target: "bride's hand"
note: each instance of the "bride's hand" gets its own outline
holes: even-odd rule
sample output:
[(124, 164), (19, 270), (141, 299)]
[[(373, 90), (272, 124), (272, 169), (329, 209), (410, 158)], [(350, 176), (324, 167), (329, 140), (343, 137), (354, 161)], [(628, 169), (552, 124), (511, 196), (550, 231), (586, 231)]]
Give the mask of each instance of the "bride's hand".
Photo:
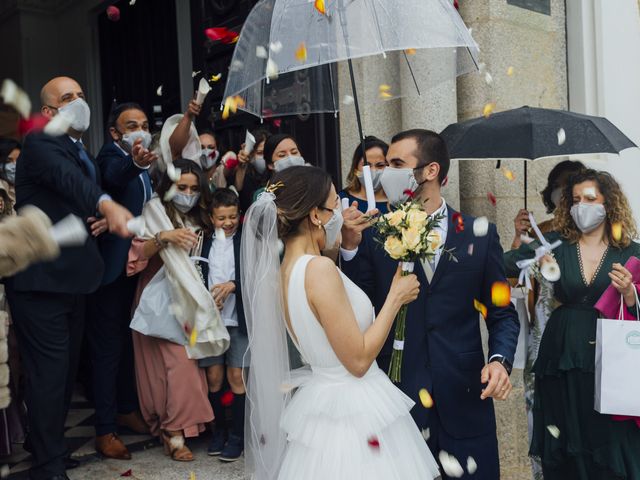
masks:
[(399, 265), (391, 285), (389, 295), (398, 302), (400, 306), (413, 302), (418, 296), (420, 288), (420, 284), (415, 274), (410, 274), (403, 277), (400, 265)]

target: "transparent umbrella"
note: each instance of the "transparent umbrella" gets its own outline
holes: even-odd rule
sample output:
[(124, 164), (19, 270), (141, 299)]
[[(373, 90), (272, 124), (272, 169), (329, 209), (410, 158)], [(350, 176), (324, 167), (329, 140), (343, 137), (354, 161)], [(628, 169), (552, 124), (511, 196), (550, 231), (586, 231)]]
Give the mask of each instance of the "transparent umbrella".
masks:
[[(407, 89), (402, 88), (401, 78), (411, 78), (414, 92), (421, 93), (421, 84), (428, 79), (413, 75), (412, 64), (428, 51), (440, 50), (451, 60), (432, 65), (428, 78), (430, 84), (476, 70), (479, 49), (450, 0), (305, 0), (262, 0), (257, 3), (246, 20), (237, 43), (228, 75), (222, 108), (238, 108), (262, 118), (277, 116), (338, 112), (341, 106), (335, 63), (348, 61), (353, 98), (360, 138), (363, 137), (352, 59), (356, 59), (366, 71), (372, 66), (366, 64), (383, 62), (390, 75), (385, 84), (373, 86), (381, 99), (389, 100), (407, 95)], [(370, 205), (375, 203), (367, 165), (365, 172), (365, 185)]]

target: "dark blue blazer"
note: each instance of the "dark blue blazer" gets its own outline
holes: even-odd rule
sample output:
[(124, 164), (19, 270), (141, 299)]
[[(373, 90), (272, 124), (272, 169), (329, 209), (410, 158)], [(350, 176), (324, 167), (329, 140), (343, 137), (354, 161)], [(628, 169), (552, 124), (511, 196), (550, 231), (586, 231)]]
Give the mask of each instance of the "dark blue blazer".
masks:
[[(18, 209), (27, 205), (35, 205), (45, 212), (54, 224), (71, 213), (85, 220), (91, 216), (95, 216), (99, 198), (103, 192), (99, 186), (100, 172), (93, 160), (98, 183), (92, 180), (74, 142), (67, 135), (53, 137), (40, 133), (32, 133), (26, 137), (16, 172), (16, 188), (17, 200), (16, 205)], [(16, 275), (13, 280), (13, 288), (18, 291), (33, 291), (76, 294), (86, 294), (95, 291), (98, 287), (103, 274), (104, 265), (94, 238), (90, 236), (83, 246), (62, 249), (59, 257), (54, 261), (35, 264), (23, 272)]]
[[(411, 412), (419, 428), (423, 429), (429, 426), (429, 411), (420, 404), (418, 392), (424, 387), (431, 393), (443, 427), (448, 434), (455, 438), (470, 438), (495, 432), (495, 417), (491, 399), (481, 400), (481, 372), (486, 360), (483, 353), (478, 313), (474, 308), (474, 298), (488, 307), (487, 325), (489, 333), (489, 355), (500, 354), (513, 362), (519, 330), (519, 323), (515, 309), (511, 306), (500, 308), (491, 304), (491, 285), (497, 281), (506, 282), (502, 251), (495, 225), (491, 224), (486, 237), (475, 237), (472, 232), (473, 216), (462, 215), (466, 229), (457, 234), (452, 219), (453, 209), (448, 207), (448, 228), (445, 249), (452, 250), (457, 262), (443, 252), (430, 285), (420, 263), (416, 263), (415, 270), (421, 285), (420, 295), (408, 308), (403, 359), (401, 389), (417, 403)], [(378, 312), (385, 302), (398, 262), (391, 259), (373, 238), (370, 228), (365, 234), (356, 256), (351, 262), (342, 262), (343, 271), (367, 293)], [(378, 359), (379, 366), (386, 371), (390, 361), (394, 332), (393, 328)], [(472, 255), (469, 254), (469, 244), (474, 244)]]
[[(148, 171), (140, 168), (135, 165), (131, 156), (126, 154), (112, 141), (103, 146), (96, 159), (101, 172), (103, 189), (117, 202), (124, 206), (135, 216), (141, 215), (145, 202), (149, 200), (152, 192), (152, 188)], [(103, 285), (110, 284), (124, 273), (128, 258), (128, 254), (131, 244), (131, 239), (123, 239), (113, 234), (105, 233), (99, 237), (98, 242), (101, 254), (105, 264), (105, 271), (102, 280)]]

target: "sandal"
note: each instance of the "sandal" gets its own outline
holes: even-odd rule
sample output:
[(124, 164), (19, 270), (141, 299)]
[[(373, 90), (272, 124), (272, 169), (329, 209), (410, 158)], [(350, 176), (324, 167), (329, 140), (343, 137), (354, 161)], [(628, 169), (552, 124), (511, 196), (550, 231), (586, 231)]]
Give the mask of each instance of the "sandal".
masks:
[(184, 436), (180, 433), (162, 431), (162, 436), (164, 447), (164, 451), (165, 455), (170, 456), (174, 461), (187, 462), (193, 461), (194, 457), (192, 452), (185, 444)]

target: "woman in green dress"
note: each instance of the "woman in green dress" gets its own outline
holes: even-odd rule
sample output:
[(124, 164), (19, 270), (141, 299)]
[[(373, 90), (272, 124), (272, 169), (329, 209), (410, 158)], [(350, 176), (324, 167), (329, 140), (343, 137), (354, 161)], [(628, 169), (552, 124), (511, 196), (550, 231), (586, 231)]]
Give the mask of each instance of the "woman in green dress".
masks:
[[(606, 172), (585, 170), (568, 179), (554, 221), (555, 231), (547, 235), (549, 242), (560, 238), (563, 243), (552, 252), (563, 275), (554, 285), (555, 298), (561, 305), (553, 311), (544, 332), (535, 366), (534, 424), (530, 455), (541, 457), (545, 480), (568, 480), (640, 479), (640, 428), (632, 421), (617, 421), (594, 410), (594, 372), (597, 311), (593, 307), (608, 286), (613, 285), (623, 296), (626, 306), (635, 312), (635, 295), (631, 275), (623, 266), (631, 256), (640, 256), (640, 246), (631, 240), (637, 236), (637, 229), (627, 200), (616, 181)], [(507, 271), (511, 276), (518, 273), (516, 261), (533, 257), (533, 251), (539, 245), (535, 242), (504, 254)], [(547, 255), (540, 262), (554, 261)]]

